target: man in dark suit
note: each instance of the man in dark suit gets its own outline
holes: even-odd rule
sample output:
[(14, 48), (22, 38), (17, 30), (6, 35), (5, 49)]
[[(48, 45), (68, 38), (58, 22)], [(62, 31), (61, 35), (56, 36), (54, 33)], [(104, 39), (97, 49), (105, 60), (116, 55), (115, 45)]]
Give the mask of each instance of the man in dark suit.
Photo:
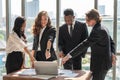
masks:
[[(59, 29), (59, 43), (58, 41), (59, 45), (59, 51), (60, 49), (59, 57), (63, 57), (76, 46), (81, 42), (87, 38), (88, 36), (88, 31), (85, 23), (79, 22), (74, 20), (75, 18), (74, 13), (72, 9), (66, 9), (64, 12), (64, 16), (65, 24), (62, 25)], [(64, 63), (64, 68), (67, 69), (72, 69), (72, 68), (76, 70), (80, 70), (81, 68), (81, 57), (85, 57), (84, 56), (83, 54), (85, 54), (87, 50), (84, 51), (84, 52), (76, 57), (71, 59), (72, 60), (67, 61), (65, 65)]]
[(112, 61), (114, 65), (115, 64), (116, 58), (114, 54), (115, 54), (115, 49), (114, 45), (115, 45), (109, 34), (107, 28), (106, 30), (105, 26), (101, 25), (101, 19), (99, 14), (97, 10), (93, 9), (89, 11), (88, 12), (87, 14), (86, 12), (86, 22), (88, 25), (89, 26), (93, 26), (93, 28), (91, 32), (89, 37), (85, 40), (79, 44), (72, 50), (63, 58), (63, 64), (68, 60), (71, 58), (73, 58), (79, 55), (80, 54), (89, 47), (91, 47), (91, 58), (90, 69), (92, 72), (93, 77), (92, 80), (104, 80), (106, 75), (108, 71), (112, 66)]

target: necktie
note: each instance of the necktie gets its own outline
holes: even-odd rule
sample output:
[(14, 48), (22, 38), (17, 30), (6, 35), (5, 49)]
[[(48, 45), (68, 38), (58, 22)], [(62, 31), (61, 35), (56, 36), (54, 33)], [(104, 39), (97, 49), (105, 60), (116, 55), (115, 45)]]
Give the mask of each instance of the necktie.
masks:
[(72, 38), (73, 29), (72, 28), (72, 24), (70, 27), (70, 35)]

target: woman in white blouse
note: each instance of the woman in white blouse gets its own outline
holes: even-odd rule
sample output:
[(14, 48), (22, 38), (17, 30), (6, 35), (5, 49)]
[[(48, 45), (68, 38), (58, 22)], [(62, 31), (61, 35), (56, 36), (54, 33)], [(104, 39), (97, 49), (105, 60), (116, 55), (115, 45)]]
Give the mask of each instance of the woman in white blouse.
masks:
[(25, 18), (21, 17), (17, 17), (15, 21), (12, 33), (10, 34), (7, 42), (6, 51), (7, 54), (6, 67), (7, 74), (21, 69), (23, 66), (24, 58), (24, 54), (22, 53), (27, 53), (29, 56), (32, 63), (33, 65), (34, 60), (35, 60), (33, 56), (32, 58), (32, 56), (28, 49), (27, 48), (26, 41), (26, 37), (24, 33), (26, 25), (26, 21)]

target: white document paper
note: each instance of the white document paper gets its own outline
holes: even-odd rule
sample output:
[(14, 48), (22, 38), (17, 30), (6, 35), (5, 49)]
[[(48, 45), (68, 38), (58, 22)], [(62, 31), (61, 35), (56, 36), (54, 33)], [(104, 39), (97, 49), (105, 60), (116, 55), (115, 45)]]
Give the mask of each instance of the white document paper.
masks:
[(32, 75), (30, 76), (35, 77), (45, 79), (49, 79), (54, 77), (61, 76), (65, 77), (72, 78), (76, 77), (79, 73), (74, 73), (74, 72), (70, 70), (66, 70), (58, 69), (58, 75), (38, 75), (36, 74), (35, 69), (22, 69), (22, 70), (15, 73), (15, 74), (22, 75)]
[(69, 70), (60, 70), (59, 68), (58, 72), (59, 70), (59, 75), (62, 76), (72, 78), (76, 77), (79, 73), (74, 73), (73, 71)]
[(47, 80), (53, 77), (56, 77), (58, 75), (54, 76), (56, 75), (37, 75), (35, 71), (35, 69), (22, 69), (22, 70), (15, 73), (15, 74), (20, 75), (24, 75), (22, 76), (27, 75), (25, 76), (30, 75), (31, 75), (31, 77), (37, 78), (41, 78)]
[(36, 75), (35, 69), (22, 69), (22, 70), (15, 73), (15, 74), (22, 75)]

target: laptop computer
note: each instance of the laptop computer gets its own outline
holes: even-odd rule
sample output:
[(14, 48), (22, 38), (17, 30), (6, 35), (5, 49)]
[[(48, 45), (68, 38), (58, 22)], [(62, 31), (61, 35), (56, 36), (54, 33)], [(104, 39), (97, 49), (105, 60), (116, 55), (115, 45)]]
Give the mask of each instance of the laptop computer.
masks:
[(58, 75), (58, 66), (57, 61), (35, 61), (34, 64), (35, 70), (37, 75)]

